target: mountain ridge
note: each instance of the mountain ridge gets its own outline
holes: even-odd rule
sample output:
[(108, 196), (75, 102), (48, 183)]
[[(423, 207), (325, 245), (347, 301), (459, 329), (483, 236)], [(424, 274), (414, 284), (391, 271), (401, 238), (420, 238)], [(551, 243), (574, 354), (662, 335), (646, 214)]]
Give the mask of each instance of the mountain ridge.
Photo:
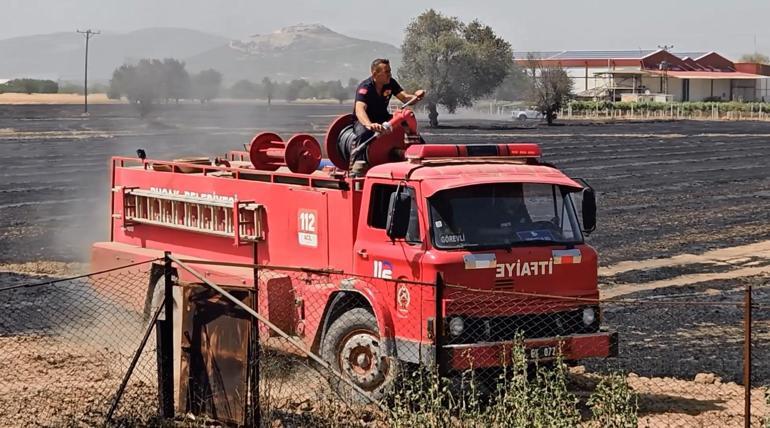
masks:
[[(89, 78), (92, 82), (109, 80), (114, 69), (125, 63), (133, 63), (142, 58), (174, 58), (184, 61), (191, 73), (210, 68), (220, 71), (228, 84), (241, 79), (258, 81), (265, 77), (281, 81), (303, 78), (310, 80), (345, 80), (368, 75), (369, 64), (374, 57), (390, 57), (395, 70), (400, 59), (400, 49), (386, 43), (354, 38), (336, 32), (321, 24), (298, 24), (282, 28), (266, 34), (255, 34), (242, 39), (231, 39), (197, 30), (171, 27), (150, 27), (123, 33), (105, 31), (91, 39), (89, 47)], [(25, 77), (78, 82), (83, 78), (84, 37), (74, 31), (24, 36), (0, 40), (0, 79), (21, 78)]]

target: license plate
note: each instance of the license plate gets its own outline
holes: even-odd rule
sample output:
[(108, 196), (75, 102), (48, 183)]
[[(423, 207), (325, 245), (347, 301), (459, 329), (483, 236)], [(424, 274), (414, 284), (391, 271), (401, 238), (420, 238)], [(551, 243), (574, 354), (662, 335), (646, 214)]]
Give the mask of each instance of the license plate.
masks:
[(525, 350), (526, 354), (528, 360), (535, 360), (552, 359), (557, 356), (558, 348), (557, 346), (545, 346), (543, 347), (538, 347), (528, 348)]

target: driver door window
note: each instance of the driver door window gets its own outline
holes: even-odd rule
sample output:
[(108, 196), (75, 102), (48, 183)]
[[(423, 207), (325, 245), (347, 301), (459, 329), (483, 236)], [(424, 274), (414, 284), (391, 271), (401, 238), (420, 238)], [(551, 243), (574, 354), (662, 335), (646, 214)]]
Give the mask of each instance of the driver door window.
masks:
[[(376, 229), (380, 229), (384, 231), (386, 227), (390, 197), (396, 192), (398, 186), (392, 185), (376, 184), (372, 186), (372, 192), (370, 202), (368, 221), (369, 226)], [(416, 199), (413, 187), (405, 187), (406, 191), (410, 194), (412, 202), (411, 206), (409, 226), (405, 240), (409, 243), (417, 243), (421, 242)]]

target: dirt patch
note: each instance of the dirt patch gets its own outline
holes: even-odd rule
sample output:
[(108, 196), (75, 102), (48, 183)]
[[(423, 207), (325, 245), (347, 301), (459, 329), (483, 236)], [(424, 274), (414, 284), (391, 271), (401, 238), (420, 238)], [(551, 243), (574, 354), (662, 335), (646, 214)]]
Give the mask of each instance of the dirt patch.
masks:
[[(693, 427), (744, 427), (744, 387), (731, 382), (724, 383), (718, 376), (703, 372), (698, 377), (689, 380), (669, 378), (640, 376), (634, 373), (629, 373), (626, 378), (630, 386), (638, 396), (639, 427), (668, 427), (672, 426)], [(578, 395), (586, 396), (593, 390), (601, 378), (595, 374), (586, 374), (583, 367), (576, 367), (571, 370), (570, 380)], [(765, 388), (755, 388), (751, 390), (752, 410), (752, 426), (762, 425), (767, 414), (767, 405), (765, 399)]]
[(734, 268), (728, 265), (720, 265), (712, 263), (694, 263), (685, 265), (671, 266), (664, 266), (657, 268), (629, 270), (609, 277), (602, 277), (602, 284), (609, 286), (622, 283), (636, 283), (656, 281), (678, 277), (683, 275), (701, 273), (713, 273), (726, 272)]
[(35, 262), (17, 263), (6, 263), (0, 264), (0, 272), (6, 272), (18, 274), (38, 276), (47, 276), (61, 278), (71, 277), (88, 273), (89, 265), (85, 263), (48, 261), (33, 261)]
[(766, 339), (770, 331), (770, 316), (765, 307), (770, 303), (769, 276), (721, 279), (673, 287), (642, 289), (623, 295), (620, 301), (611, 299), (603, 303), (603, 323), (619, 334), (619, 356), (613, 361), (598, 361), (585, 364), (593, 370), (619, 369), (650, 377), (672, 377), (690, 379), (700, 372), (715, 373), (726, 382), (742, 382), (743, 375), (744, 317), (743, 301), (746, 284), (753, 287), (752, 353), (753, 357), (752, 382), (754, 386), (770, 385), (770, 365), (764, 356), (770, 353), (770, 343)]
[[(34, 94), (12, 93), (2, 93), (0, 96), (0, 104), (24, 105), (25, 104), (83, 104), (84, 100), (84, 96), (80, 94)], [(118, 100), (110, 100), (105, 93), (96, 93), (87, 95), (89, 104), (120, 104), (125, 102)]]
[[(38, 336), (18, 336), (14, 337), (0, 337), (0, 346), (3, 350), (0, 368), (0, 426), (94, 426), (101, 425), (126, 368), (124, 356), (114, 355), (107, 351), (88, 352), (81, 347), (51, 338)], [(121, 417), (135, 417), (142, 408), (147, 416), (154, 410), (156, 389), (150, 377), (135, 379), (129, 384), (125, 407), (117, 414)]]
[(90, 131), (86, 130), (76, 131), (54, 131), (40, 132), (20, 131), (12, 129), (4, 129), (0, 131), (0, 142), (7, 141), (37, 140), (44, 138), (49, 141), (62, 140), (69, 140), (104, 139), (108, 139), (115, 138), (113, 134), (106, 133), (102, 131)]
[(633, 261), (624, 261), (599, 269), (599, 275), (605, 277), (616, 275), (625, 271), (651, 269), (684, 265), (702, 263), (724, 264), (734, 266), (752, 264), (757, 261), (770, 260), (770, 241), (761, 241), (752, 244), (718, 249), (704, 252), (700, 254), (681, 254), (670, 257), (653, 258)]
[(719, 280), (731, 280), (755, 276), (761, 277), (770, 275), (770, 241), (764, 241), (753, 244), (710, 251), (700, 254), (683, 254), (672, 257), (637, 261), (626, 261), (599, 270), (601, 294), (602, 298), (607, 299), (624, 296), (643, 291), (678, 287)]

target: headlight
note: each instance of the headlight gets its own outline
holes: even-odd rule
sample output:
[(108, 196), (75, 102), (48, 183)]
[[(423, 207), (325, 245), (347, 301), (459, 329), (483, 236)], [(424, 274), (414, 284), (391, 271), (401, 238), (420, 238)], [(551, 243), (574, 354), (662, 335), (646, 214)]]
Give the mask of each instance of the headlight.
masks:
[(594, 309), (594, 308), (589, 307), (584, 309), (582, 315), (582, 319), (585, 326), (589, 326), (593, 324), (595, 322), (596, 318), (596, 313)]
[(449, 320), (449, 331), (452, 336), (457, 337), (463, 332), (464, 328), (464, 320), (460, 317), (454, 317)]

